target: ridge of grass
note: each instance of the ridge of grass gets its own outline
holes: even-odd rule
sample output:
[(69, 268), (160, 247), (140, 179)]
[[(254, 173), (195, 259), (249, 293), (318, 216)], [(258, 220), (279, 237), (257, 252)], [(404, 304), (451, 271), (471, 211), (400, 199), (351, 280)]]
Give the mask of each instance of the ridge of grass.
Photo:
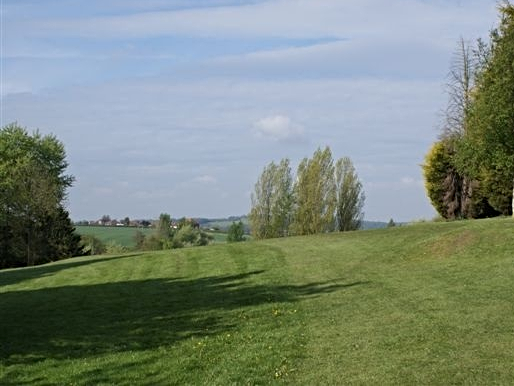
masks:
[(514, 220), (507, 218), (489, 220), (418, 224), (405, 227), (281, 239), (127, 255), (76, 258), (36, 267), (0, 271), (0, 385), (199, 384), (389, 384), (510, 384), (514, 378), (512, 355), (514, 348)]

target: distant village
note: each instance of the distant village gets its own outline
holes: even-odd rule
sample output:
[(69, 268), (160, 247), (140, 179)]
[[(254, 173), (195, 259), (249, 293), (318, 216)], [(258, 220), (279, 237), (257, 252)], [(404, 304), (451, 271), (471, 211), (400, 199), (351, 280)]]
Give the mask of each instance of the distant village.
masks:
[[(75, 225), (82, 226), (98, 226), (121, 227), (141, 227), (145, 228), (152, 227), (156, 226), (159, 220), (154, 220), (142, 219), (131, 220), (128, 216), (121, 220), (116, 219), (112, 219), (107, 214), (101, 218), (97, 220), (84, 220), (76, 222), (75, 221)], [(197, 220), (190, 218), (184, 218), (180, 219), (172, 219), (171, 227), (176, 229), (179, 228), (181, 223), (186, 223), (190, 225), (194, 228), (199, 228), (200, 224)]]
[[(187, 218), (173, 219), (170, 226), (175, 229), (179, 228), (184, 224), (190, 225), (194, 228), (204, 228), (212, 231), (225, 230), (234, 222), (241, 221), (245, 224), (245, 228), (247, 228), (247, 220), (246, 216), (230, 216), (232, 217), (218, 219), (196, 218)], [(131, 219), (127, 217), (120, 219), (111, 218), (109, 215), (103, 215), (100, 219), (94, 220), (84, 220), (74, 222), (75, 226), (93, 226), (116, 227), (127, 227), (150, 228), (156, 227), (159, 221), (158, 219)]]

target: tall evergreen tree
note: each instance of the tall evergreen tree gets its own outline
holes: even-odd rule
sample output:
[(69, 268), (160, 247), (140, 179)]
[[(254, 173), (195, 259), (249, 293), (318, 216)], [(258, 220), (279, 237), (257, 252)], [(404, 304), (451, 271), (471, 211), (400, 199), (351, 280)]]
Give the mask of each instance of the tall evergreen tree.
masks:
[(487, 197), (488, 201), (495, 209), (503, 214), (513, 214), (514, 199), (514, 87), (514, 6), (506, 2), (500, 7), (501, 19), (499, 27), (492, 32), (489, 56), (477, 79), (473, 102), (467, 116), (466, 125), (467, 131), (461, 144), (457, 159), (458, 167), (481, 182), (480, 187)]

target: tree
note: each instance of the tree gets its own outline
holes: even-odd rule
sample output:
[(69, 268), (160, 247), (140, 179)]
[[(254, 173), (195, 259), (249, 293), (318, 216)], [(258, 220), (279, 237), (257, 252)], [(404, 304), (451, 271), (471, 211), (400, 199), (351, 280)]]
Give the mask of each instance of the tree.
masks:
[(69, 214), (63, 209), (66, 190), (72, 185), (73, 177), (65, 174), (67, 163), (63, 144), (51, 135), (42, 136), (38, 131), (31, 134), (16, 124), (10, 124), (0, 130), (0, 228), (6, 237), (0, 237), (0, 267), (32, 265), (80, 254), (79, 240), (74, 234), (74, 229), (69, 218)]
[(158, 237), (162, 240), (169, 240), (172, 235), (171, 223), (172, 223), (170, 214), (165, 213), (161, 213), (159, 217), (159, 220), (157, 226), (157, 233)]
[(288, 159), (283, 159), (278, 165), (272, 162), (264, 168), (255, 186), (251, 197), (252, 207), (249, 217), (253, 236), (258, 239), (286, 236), (288, 231), (291, 220), (291, 213), (293, 201), (292, 182), (291, 170)]
[(336, 206), (336, 223), (338, 231), (343, 231), (356, 230), (360, 228), (363, 216), (362, 210), (364, 205), (365, 196), (360, 182), (354, 167), (349, 157), (343, 157), (336, 162), (335, 168), (335, 172)]
[(42, 256), (46, 256), (48, 262), (65, 258), (72, 256), (78, 256), (83, 255), (81, 240), (81, 236), (75, 232), (75, 228), (69, 216), (69, 214), (61, 205), (53, 214), (49, 214), (41, 221), (38, 233), (40, 242), (39, 246)]
[(103, 215), (100, 220), (101, 225), (106, 226), (104, 225), (109, 225), (111, 223), (111, 219), (109, 215)]
[[(273, 177), (273, 183), (274, 187), (272, 196), (271, 197), (271, 234), (275, 237), (283, 237), (288, 235), (289, 230), (292, 219), (292, 210), (294, 201), (293, 190), (293, 180), (291, 172), (290, 163), (289, 159), (282, 159), (276, 168)], [(242, 224), (240, 228), (244, 231)]]
[(137, 229), (133, 236), (135, 247), (136, 250), (140, 250), (144, 249), (146, 238), (145, 234), (141, 231), (142, 230)]
[(387, 226), (388, 228), (395, 227), (396, 227), (396, 224), (392, 218), (391, 218), (388, 223)]
[(474, 81), (482, 63), (482, 57), (483, 47), (479, 41), (477, 50), (473, 50), (470, 45), (461, 36), (452, 61), (446, 89), (448, 96), (448, 103), (444, 115), (445, 120), (443, 126), (443, 137), (452, 137), (450, 136), (462, 137), (465, 133), (466, 117), (472, 102), (472, 93), (474, 86)]
[(322, 151), (319, 147), (313, 155), (312, 159), (304, 158), (298, 168), (296, 183), (294, 187), (295, 201), (294, 221), (291, 227), (296, 235), (306, 235), (333, 231), (335, 223), (336, 193), (334, 177), (334, 166), (331, 152), (328, 146)]
[(482, 218), (495, 216), (500, 213), (490, 206), (478, 180), (468, 177), (463, 176), (456, 165), (456, 160), (459, 155), (457, 148), (456, 141), (461, 141), (453, 137), (445, 137), (434, 144), (425, 158), (425, 162), (422, 166), (425, 180), (425, 187), (429, 198), (432, 204), (441, 217), (451, 220), (466, 218)]
[(491, 41), (489, 55), (482, 70), (476, 79), (476, 87), (473, 94), (473, 101), (466, 120), (467, 131), (460, 146), (457, 161), (458, 167), (480, 182), (480, 187), (486, 196), (488, 201), (494, 209), (503, 214), (513, 214), (514, 198), (514, 68), (514, 6), (506, 2), (500, 7), (501, 19), (499, 27), (491, 33)]
[(425, 158), (425, 162), (422, 166), (424, 175), (426, 191), (432, 204), (438, 213), (445, 219), (453, 219), (461, 217), (460, 216), (462, 185), (462, 179), (453, 164), (453, 157), (454, 153), (448, 140), (442, 140), (433, 144), (429, 152)]
[[(445, 113), (445, 123), (439, 143), (432, 148), (431, 158), (427, 155), (427, 162), (434, 161), (434, 165), (426, 164), (425, 172), (429, 174), (432, 166), (432, 182), (426, 184), (434, 189), (433, 173), (439, 174), (439, 187), (444, 192), (440, 197), (442, 204), (438, 211), (443, 218), (453, 219), (482, 217), (489, 209), (480, 196), (478, 189), (479, 183), (471, 178), (467, 172), (458, 169), (456, 162), (457, 147), (467, 132), (467, 119), (473, 100), (472, 96), (476, 78), (485, 62), (487, 56), (485, 47), (479, 39), (477, 49), (473, 49), (461, 36), (452, 62), (447, 85), (448, 103)], [(444, 167), (447, 173), (442, 169), (436, 171), (437, 165)], [(445, 158), (438, 160), (444, 162), (438, 164), (437, 156)], [(429, 195), (433, 199), (434, 193), (429, 191)]]
[(245, 240), (244, 235), (244, 225), (241, 220), (238, 222), (233, 222), (229, 228), (228, 231), (227, 238), (227, 242), (240, 242)]
[(284, 158), (278, 165), (273, 162), (266, 166), (255, 185), (255, 190), (252, 196), (252, 207), (249, 217), (252, 235), (257, 239), (273, 237), (284, 237), (290, 234), (305, 235), (334, 231), (336, 227), (341, 230), (351, 230), (359, 228), (363, 216), (364, 192), (350, 159), (346, 157), (339, 160), (335, 168), (330, 148), (328, 146), (323, 149), (319, 148), (315, 151), (311, 159), (305, 157), (299, 165), (295, 181), (292, 176), (289, 160)]
[(84, 255), (97, 255), (102, 254), (106, 252), (106, 247), (104, 243), (100, 239), (93, 235), (81, 235), (81, 243), (83, 247), (83, 251)]
[(475, 218), (494, 216), (500, 213), (490, 206), (484, 190), (484, 184), (481, 176), (470, 168), (470, 154), (466, 154), (465, 144), (469, 137), (470, 115), (474, 105), (478, 81), (488, 62), (491, 54), (489, 47), (478, 39), (475, 49), (461, 38), (453, 58), (447, 85), (448, 103), (444, 115), (444, 121), (440, 138), (432, 147), (426, 156), (423, 168), (427, 193), (434, 207), (441, 216), (446, 219)]

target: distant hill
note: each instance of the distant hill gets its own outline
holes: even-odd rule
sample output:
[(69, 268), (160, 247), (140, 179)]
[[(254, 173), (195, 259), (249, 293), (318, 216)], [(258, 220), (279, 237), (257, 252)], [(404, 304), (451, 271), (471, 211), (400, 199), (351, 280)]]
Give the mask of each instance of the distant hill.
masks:
[(245, 232), (249, 234), (249, 222), (247, 216), (229, 216), (231, 217), (223, 218), (212, 219), (206, 218), (194, 218), (200, 225), (203, 228), (209, 229), (210, 228), (226, 232), (233, 222), (242, 221), (245, 226)]
[(364, 220), (362, 223), (361, 228), (362, 230), (373, 229), (386, 228), (388, 223), (387, 222), (375, 221), (370, 221)]
[[(232, 217), (224, 218), (213, 219), (203, 218), (195, 218), (200, 224), (202, 228), (211, 228), (218, 229), (222, 231), (227, 231), (231, 224), (234, 222), (242, 221), (248, 234), (249, 230), (249, 222), (247, 216), (230, 216)], [(374, 229), (383, 228), (387, 227), (388, 222), (372, 221), (367, 221), (363, 221), (361, 229), (365, 230), (368, 229)]]

